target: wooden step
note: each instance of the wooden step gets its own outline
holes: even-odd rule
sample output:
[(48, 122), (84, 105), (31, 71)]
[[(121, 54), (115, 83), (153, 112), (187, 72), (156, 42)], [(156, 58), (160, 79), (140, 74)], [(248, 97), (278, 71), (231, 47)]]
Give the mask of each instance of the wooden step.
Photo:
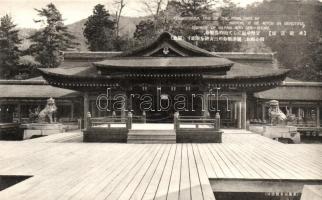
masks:
[(132, 140), (128, 140), (127, 143), (134, 144), (175, 144), (176, 142), (176, 140), (140, 140), (142, 139), (138, 140), (136, 140), (130, 139)]
[(176, 142), (176, 138), (175, 131), (173, 130), (145, 130), (147, 129), (141, 130), (136, 130), (129, 130), (128, 139), (127, 138), (128, 143), (174, 143)]

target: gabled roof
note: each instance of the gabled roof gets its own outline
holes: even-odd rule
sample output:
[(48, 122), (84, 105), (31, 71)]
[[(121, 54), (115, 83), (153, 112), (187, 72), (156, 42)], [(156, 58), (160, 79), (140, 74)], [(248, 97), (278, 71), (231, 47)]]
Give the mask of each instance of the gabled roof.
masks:
[(110, 70), (116, 70), (123, 68), (131, 69), (135, 68), (144, 70), (149, 69), (159, 69), (157, 70), (169, 69), (184, 70), (188, 68), (197, 70), (212, 69), (212, 73), (221, 72), (230, 70), (230, 68), (234, 63), (227, 59), (216, 55), (182, 40), (175, 40), (173, 35), (167, 32), (163, 32), (156, 40), (145, 47), (133, 50), (132, 51), (123, 53), (114, 57), (108, 58), (102, 61), (93, 63), (95, 66), (100, 68), (101, 71), (106, 72), (105, 69)]
[(309, 101), (322, 101), (322, 82), (306, 82), (300, 81), (287, 77), (283, 83), (283, 84), (275, 88), (260, 92), (254, 94), (255, 97), (268, 100), (270, 99), (281, 100), (288, 100)]
[(190, 43), (183, 40), (175, 40), (173, 35), (168, 32), (164, 32), (160, 34), (160, 35), (156, 40), (145, 46), (129, 51), (123, 53), (119, 55), (119, 57), (140, 56), (148, 56), (153, 52), (155, 52), (155, 50), (163, 48), (162, 44), (166, 44), (170, 45), (173, 49), (175, 49), (186, 56), (192, 56), (197, 57), (195, 56), (206, 57), (213, 57), (217, 55), (215, 55)]

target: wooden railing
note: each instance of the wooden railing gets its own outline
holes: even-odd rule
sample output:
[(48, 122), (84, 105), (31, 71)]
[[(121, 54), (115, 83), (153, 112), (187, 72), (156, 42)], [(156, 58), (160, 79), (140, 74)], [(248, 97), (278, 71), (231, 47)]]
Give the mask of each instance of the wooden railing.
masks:
[(215, 119), (202, 116), (180, 116), (179, 113), (175, 113), (174, 116), (174, 128), (175, 130), (184, 129), (211, 129), (216, 130), (216, 131), (220, 129), (220, 117), (219, 113), (217, 113)]
[(138, 123), (146, 123), (146, 115), (133, 115), (132, 118), (133, 122)]
[(116, 116), (98, 117), (96, 117), (94, 118), (89, 116), (88, 119), (88, 128), (100, 127), (101, 128), (109, 128), (107, 129), (114, 128), (122, 128), (131, 129), (132, 127), (132, 125), (133, 115), (129, 112), (128, 116), (124, 117)]
[(120, 116), (114, 116), (116, 115), (101, 117), (91, 117), (89, 113), (88, 120), (88, 126), (89, 128), (94, 127), (99, 127), (114, 128), (118, 128), (125, 127), (129, 129), (133, 126), (132, 125), (133, 122), (138, 123), (146, 123), (146, 116), (144, 112), (143, 115), (134, 115), (130, 112), (127, 114), (129, 115), (124, 117)]

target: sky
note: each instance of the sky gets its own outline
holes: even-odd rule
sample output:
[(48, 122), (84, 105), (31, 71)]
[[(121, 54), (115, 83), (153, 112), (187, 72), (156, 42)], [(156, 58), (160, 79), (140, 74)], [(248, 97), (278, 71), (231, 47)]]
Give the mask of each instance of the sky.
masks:
[[(42, 25), (34, 23), (34, 19), (39, 19), (37, 16), (37, 12), (33, 9), (35, 8), (39, 9), (44, 7), (51, 2), (55, 4), (65, 20), (65, 24), (70, 24), (80, 20), (86, 18), (92, 14), (92, 10), (95, 5), (99, 3), (105, 5), (110, 12), (114, 13), (116, 12), (112, 10), (115, 5), (113, 5), (114, 0), (0, 0), (0, 16), (8, 14), (13, 18), (14, 22), (18, 27), (23, 28), (38, 28)], [(122, 15), (127, 16), (143, 16), (147, 14), (142, 7), (143, 7), (142, 0), (125, 0), (126, 5), (123, 11)], [(262, 0), (234, 0), (235, 3), (239, 3), (240, 6), (244, 6), (251, 3), (260, 1)]]

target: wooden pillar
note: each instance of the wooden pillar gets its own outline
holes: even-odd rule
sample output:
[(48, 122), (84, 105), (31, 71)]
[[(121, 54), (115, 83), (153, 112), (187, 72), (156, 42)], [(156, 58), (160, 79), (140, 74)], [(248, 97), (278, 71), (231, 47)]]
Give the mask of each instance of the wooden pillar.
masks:
[(74, 117), (74, 104), (75, 103), (71, 102), (71, 109), (70, 118), (73, 119)]
[(319, 127), (320, 127), (320, 108), (318, 103), (316, 111), (316, 126)]
[(91, 101), (89, 102), (90, 108), (90, 110), (92, 117), (97, 117), (96, 112), (95, 105), (94, 107), (95, 102)]
[(237, 120), (238, 107), (238, 103), (236, 102), (234, 102), (234, 120)]
[(302, 119), (301, 112), (301, 108), (299, 106), (298, 111), (298, 120), (301, 121)]
[(87, 115), (89, 111), (89, 97), (88, 92), (84, 92), (83, 96), (84, 100), (83, 98), (84, 108), (84, 128), (85, 130), (88, 126), (87, 117)]
[(263, 102), (262, 105), (262, 121), (264, 122), (266, 119), (266, 113), (265, 102)]
[(203, 101), (204, 106), (204, 110), (203, 115), (204, 118), (209, 118), (210, 115), (209, 110), (209, 106), (208, 108), (209, 103), (208, 94), (207, 92), (204, 92), (203, 98), (205, 99), (203, 99), (204, 103)]
[(247, 100), (247, 96), (246, 92), (243, 92), (242, 95), (241, 110), (241, 127), (242, 129), (246, 129), (247, 113), (247, 105), (246, 107)]
[[(127, 109), (127, 103), (128, 101), (126, 93), (123, 93), (123, 95), (125, 99), (124, 104), (125, 104), (121, 109), (121, 115), (122, 121), (126, 118), (126, 114), (125, 110)], [(132, 117), (132, 112), (131, 115)]]
[(241, 102), (237, 102), (237, 128), (241, 129), (242, 127), (242, 120), (241, 122), (242, 115), (242, 111), (241, 106), (242, 108), (241, 104), (243, 104)]
[(17, 112), (18, 122), (21, 123), (21, 113), (22, 115), (21, 110), (21, 103), (18, 103), (17, 108)]

